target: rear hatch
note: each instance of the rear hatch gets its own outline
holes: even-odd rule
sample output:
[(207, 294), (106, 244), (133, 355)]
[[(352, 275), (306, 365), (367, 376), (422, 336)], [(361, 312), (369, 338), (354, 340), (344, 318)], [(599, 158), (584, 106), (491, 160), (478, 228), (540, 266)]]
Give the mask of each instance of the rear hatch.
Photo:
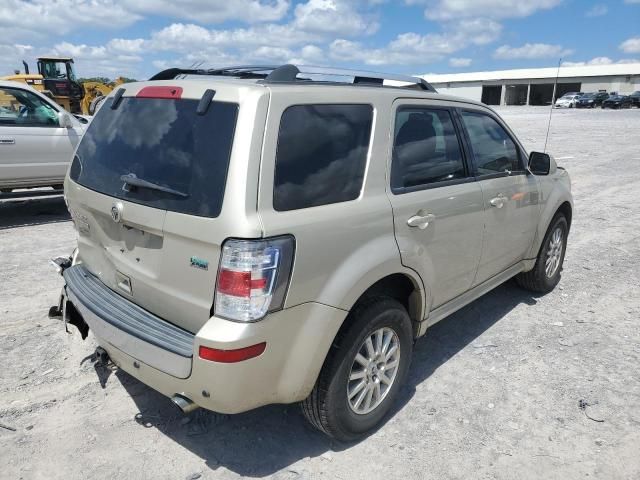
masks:
[[(220, 86), (213, 92), (205, 93), (208, 87), (203, 81), (183, 81), (171, 85), (161, 82), (125, 85), (125, 95), (118, 99), (117, 94), (107, 99), (92, 121), (79, 146), (71, 166), (65, 190), (71, 214), (79, 233), (79, 260), (107, 286), (121, 295), (166, 320), (194, 333), (210, 318), (221, 246), (228, 236), (260, 237), (261, 231), (258, 221), (254, 222), (257, 184), (247, 180), (259, 166), (250, 157), (253, 131), (257, 124), (260, 133), (264, 123), (251, 107), (242, 122), (243, 101), (257, 103), (267, 90), (256, 87)], [(204, 112), (200, 101), (209, 97)], [(237, 131), (242, 123), (244, 132), (240, 136)]]

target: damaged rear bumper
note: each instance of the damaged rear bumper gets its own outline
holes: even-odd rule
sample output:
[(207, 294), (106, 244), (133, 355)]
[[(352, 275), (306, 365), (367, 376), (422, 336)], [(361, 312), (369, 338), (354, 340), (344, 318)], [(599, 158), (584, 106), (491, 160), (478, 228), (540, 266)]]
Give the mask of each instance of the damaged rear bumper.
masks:
[[(168, 397), (173, 398), (177, 395), (189, 399), (200, 407), (226, 414), (239, 413), (271, 403), (291, 403), (305, 399), (311, 391), (337, 331), (348, 312), (312, 301), (269, 314), (263, 321), (252, 323), (232, 322), (215, 316), (210, 318), (196, 334), (186, 331), (152, 314), (108, 288), (83, 265), (79, 263), (62, 271), (66, 284), (63, 289), (61, 305), (67, 322), (91, 330), (99, 344), (118, 367)], [(235, 350), (265, 342), (267, 348), (259, 356), (235, 363), (224, 363), (200, 358), (198, 352), (202, 346), (220, 350)]]
[(62, 314), (66, 321), (78, 327), (84, 338), (86, 334), (83, 329), (91, 329), (96, 337), (125, 352), (135, 352), (136, 358), (153, 368), (177, 378), (187, 378), (191, 374), (194, 339), (194, 335), (154, 315), (112, 291), (80, 264), (64, 269), (62, 274), (67, 284), (63, 287)]

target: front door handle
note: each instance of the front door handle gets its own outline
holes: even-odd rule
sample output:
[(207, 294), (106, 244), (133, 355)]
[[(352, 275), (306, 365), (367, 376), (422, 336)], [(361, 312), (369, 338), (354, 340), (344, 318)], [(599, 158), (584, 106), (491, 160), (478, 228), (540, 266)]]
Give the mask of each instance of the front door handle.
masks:
[(416, 227), (422, 230), (426, 229), (429, 225), (429, 224), (436, 220), (436, 216), (430, 213), (424, 214), (421, 212), (417, 212), (419, 213), (411, 217), (407, 221), (407, 225), (410, 227)]
[(15, 143), (15, 139), (13, 138), (9, 138), (3, 137), (5, 138), (0, 138), (0, 145), (14, 145)]
[(504, 206), (507, 201), (507, 199), (503, 194), (499, 194), (498, 196), (493, 198), (489, 201), (490, 205), (497, 208), (501, 208)]

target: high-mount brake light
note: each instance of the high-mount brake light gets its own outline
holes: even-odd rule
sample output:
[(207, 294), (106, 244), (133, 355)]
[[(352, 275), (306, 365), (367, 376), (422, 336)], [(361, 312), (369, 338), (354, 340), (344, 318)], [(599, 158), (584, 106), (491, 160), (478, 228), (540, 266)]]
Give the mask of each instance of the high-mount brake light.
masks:
[(260, 320), (268, 313), (282, 308), (286, 293), (292, 268), (296, 240), (291, 236), (281, 236), (267, 239), (253, 240), (228, 239), (223, 246), (218, 273), (213, 310), (212, 314), (230, 320), (248, 322)]
[(137, 93), (136, 98), (166, 99), (180, 99), (183, 91), (182, 87), (172, 86), (148, 86), (143, 88)]

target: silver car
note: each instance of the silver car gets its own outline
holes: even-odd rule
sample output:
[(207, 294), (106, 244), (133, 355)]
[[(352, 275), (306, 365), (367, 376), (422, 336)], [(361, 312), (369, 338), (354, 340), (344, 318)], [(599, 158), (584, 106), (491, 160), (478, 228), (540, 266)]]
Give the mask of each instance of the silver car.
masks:
[(65, 195), (78, 232), (78, 248), (70, 258), (56, 259), (66, 282), (58, 305), (51, 312), (78, 327), (84, 338), (91, 329), (101, 347), (100, 353), (133, 376), (167, 396), (186, 413), (199, 407), (225, 413), (240, 413), (266, 404), (301, 402), (303, 412), (316, 428), (340, 440), (354, 439), (374, 429), (388, 413), (409, 370), (413, 344), (430, 326), (514, 276), (526, 289), (548, 293), (559, 283), (573, 209), (569, 176), (547, 153), (527, 152), (501, 118), (485, 105), (439, 94), (421, 78), (287, 66), (276, 67), (240, 67), (210, 71), (170, 69), (147, 81), (121, 86), (111, 94), (90, 125), (77, 151), (65, 183)]
[(87, 120), (75, 118), (46, 96), (24, 83), (0, 80), (0, 191), (5, 192), (18, 188), (50, 186), (61, 187), (75, 149), (83, 134)]

